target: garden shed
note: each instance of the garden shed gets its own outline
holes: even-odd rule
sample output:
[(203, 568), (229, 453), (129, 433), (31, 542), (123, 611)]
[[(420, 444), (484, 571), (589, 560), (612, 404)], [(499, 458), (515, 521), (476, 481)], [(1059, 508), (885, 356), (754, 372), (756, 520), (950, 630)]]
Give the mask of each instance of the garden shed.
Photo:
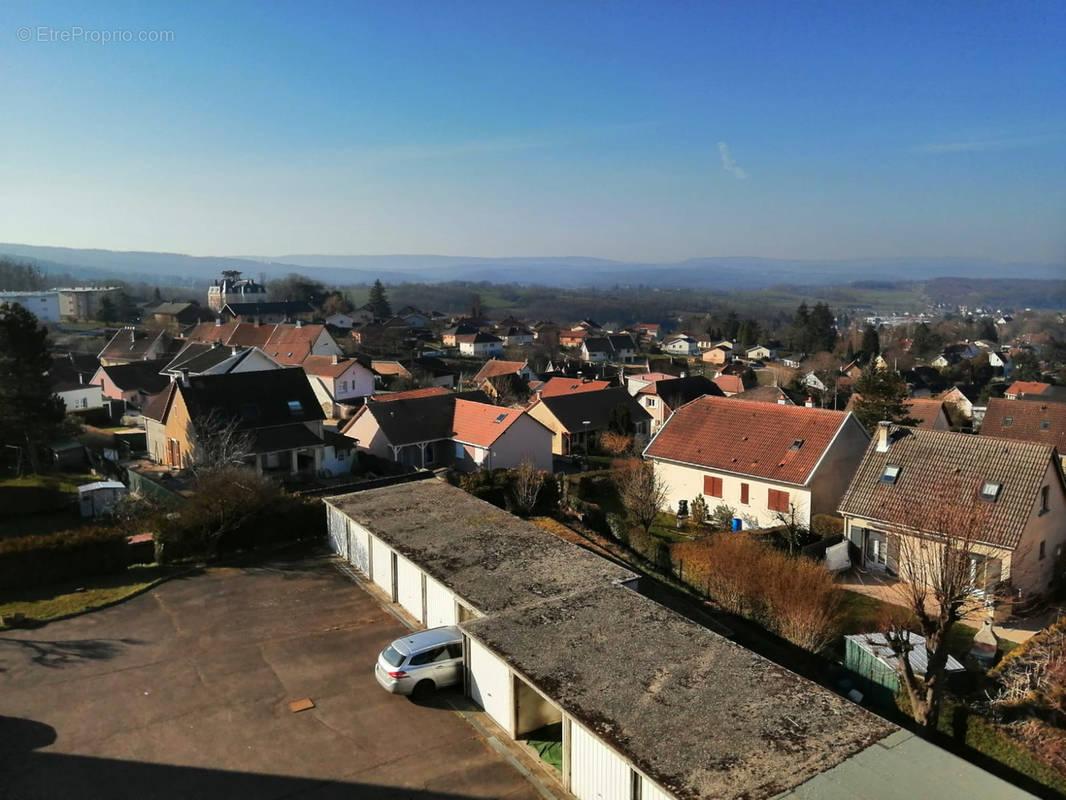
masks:
[[(845, 667), (860, 679), (859, 689), (875, 704), (893, 705), (895, 694), (901, 689), (897, 669), (899, 661), (883, 633), (865, 633), (845, 636)], [(916, 674), (924, 674), (928, 664), (928, 654), (924, 638), (918, 633), (908, 632), (911, 649), (909, 659)], [(949, 674), (965, 672), (964, 665), (949, 655), (946, 668)]]

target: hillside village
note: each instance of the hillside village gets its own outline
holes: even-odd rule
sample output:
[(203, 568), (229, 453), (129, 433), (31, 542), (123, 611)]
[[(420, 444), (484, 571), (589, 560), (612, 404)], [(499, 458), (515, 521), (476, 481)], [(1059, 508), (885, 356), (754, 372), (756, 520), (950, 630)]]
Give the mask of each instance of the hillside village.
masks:
[[(954, 742), (1000, 764), (997, 773), (1033, 792), (1066, 787), (1066, 740), (1058, 710), (1020, 711), (1007, 701), (981, 702), (1011, 680), (1012, 653), (1036, 652), (1064, 630), (1057, 617), (1066, 570), (1066, 385), (1062, 316), (990, 309), (868, 320), (801, 303), (790, 326), (771, 335), (739, 316), (679, 315), (676, 326), (643, 320), (612, 328), (589, 319), (555, 321), (404, 306), (394, 311), (380, 281), (358, 308), (340, 291), (282, 299), (256, 281), (227, 270), (199, 301), (133, 301), (119, 288), (0, 293), (2, 315), (29, 310), (24, 324), (49, 336), (39, 390), (57, 408), (50, 422), (5, 428), (5, 520), (19, 523), (0, 539), (0, 574), (21, 585), (114, 570), (140, 558), (172, 565), (327, 532), (331, 549), (415, 625), (460, 625), (467, 638), (467, 694), (511, 740), (556, 724), (563, 760), (553, 775), (576, 797), (824, 796), (819, 786), (861, 786), (847, 766), (874, 757), (862, 770), (900, 769), (909, 758), (928, 765), (921, 785), (955, 793), (952, 774), (978, 798), (1024, 795), (911, 733), (952, 748), (949, 708), (976, 714), (984, 737)], [(752, 715), (752, 730), (729, 743), (712, 735), (725, 721), (706, 714), (725, 690), (711, 686), (728, 662), (731, 682), (748, 673), (778, 700), (771, 704), (732, 682), (729, 695)], [(659, 680), (649, 653), (627, 653), (625, 641), (651, 641), (697, 676), (661, 699), (672, 712), (629, 713), (653, 700), (641, 690)], [(620, 633), (595, 639), (593, 650), (609, 687), (559, 683), (573, 666), (559, 652), (609, 626)], [(71, 519), (49, 474), (87, 476), (74, 488), (83, 519)], [(78, 547), (128, 547), (73, 568), (65, 536)], [(766, 740), (801, 729), (784, 762)], [(487, 565), (495, 557), (504, 568), (547, 582), (528, 587)], [(870, 755), (872, 741), (901, 741), (897, 755)], [(20, 486), (42, 492), (42, 506), (21, 506)], [(9, 629), (32, 622), (25, 612), (4, 612)], [(711, 778), (699, 758), (725, 765)], [(512, 687), (492, 699), (485, 684)], [(662, 744), (684, 740), (684, 755)], [(606, 769), (603, 786), (586, 773)]]

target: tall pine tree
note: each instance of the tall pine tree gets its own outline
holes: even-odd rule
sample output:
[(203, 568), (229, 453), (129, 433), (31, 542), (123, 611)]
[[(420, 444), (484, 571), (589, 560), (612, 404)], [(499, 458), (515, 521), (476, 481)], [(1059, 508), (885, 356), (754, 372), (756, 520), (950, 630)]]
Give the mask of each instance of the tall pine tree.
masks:
[(854, 386), (855, 396), (852, 410), (858, 419), (871, 434), (876, 429), (878, 422), (884, 420), (906, 425), (915, 423), (913, 419), (908, 416), (909, 412), (906, 402), (909, 396), (908, 386), (899, 374), (889, 369), (878, 369), (871, 366), (866, 368)]
[(47, 332), (34, 315), (19, 304), (0, 304), (0, 444), (20, 446), (29, 461), (33, 472), (40, 472), (42, 449), (52, 441), (59, 432), (65, 416), (64, 402), (54, 394), (48, 372), (51, 366), (51, 359), (47, 347)]
[(380, 279), (377, 279), (371, 287), (368, 304), (372, 313), (378, 318), (382, 319), (387, 318), (392, 316), (392, 312), (386, 291)]

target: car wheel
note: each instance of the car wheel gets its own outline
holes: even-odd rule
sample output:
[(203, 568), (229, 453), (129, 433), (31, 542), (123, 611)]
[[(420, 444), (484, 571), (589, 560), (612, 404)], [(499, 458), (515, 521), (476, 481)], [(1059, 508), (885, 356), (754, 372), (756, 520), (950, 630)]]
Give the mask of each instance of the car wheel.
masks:
[(412, 692), (412, 696), (417, 699), (425, 699), (432, 695), (436, 688), (433, 681), (426, 679), (418, 682), (415, 686)]

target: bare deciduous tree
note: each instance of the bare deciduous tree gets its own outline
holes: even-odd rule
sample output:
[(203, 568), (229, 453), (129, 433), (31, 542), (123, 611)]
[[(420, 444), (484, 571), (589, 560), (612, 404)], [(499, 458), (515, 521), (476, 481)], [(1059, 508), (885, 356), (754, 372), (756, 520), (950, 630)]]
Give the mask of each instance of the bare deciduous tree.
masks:
[(532, 461), (528, 459), (524, 459), (515, 470), (515, 478), (512, 490), (517, 507), (523, 514), (530, 514), (536, 506), (537, 499), (545, 480), (545, 473), (537, 470)]
[(196, 417), (187, 426), (188, 439), (193, 444), (187, 466), (198, 480), (205, 474), (217, 469), (242, 465), (252, 453), (252, 436), (246, 431), (240, 430), (240, 418), (228, 418), (214, 411), (209, 414)]
[(657, 474), (652, 463), (639, 461), (616, 471), (614, 478), (622, 503), (630, 517), (641, 525), (645, 534), (649, 532), (658, 514), (665, 505), (667, 497), (667, 486)]
[[(908, 523), (895, 538), (898, 543), (898, 572), (902, 582), (897, 585), (897, 592), (909, 614), (898, 614), (882, 621), (888, 643), (897, 657), (897, 669), (914, 719), (927, 730), (936, 730), (945, 687), (949, 634), (953, 625), (999, 591), (998, 575), (981, 575), (981, 558), (974, 553), (988, 515), (988, 507), (976, 501), (967, 506), (958, 502), (964, 495), (958, 487), (943, 486), (921, 507), (908, 512)], [(913, 644), (908, 632), (915, 619), (925, 643), (928, 661), (924, 674), (915, 671), (909, 657)]]

